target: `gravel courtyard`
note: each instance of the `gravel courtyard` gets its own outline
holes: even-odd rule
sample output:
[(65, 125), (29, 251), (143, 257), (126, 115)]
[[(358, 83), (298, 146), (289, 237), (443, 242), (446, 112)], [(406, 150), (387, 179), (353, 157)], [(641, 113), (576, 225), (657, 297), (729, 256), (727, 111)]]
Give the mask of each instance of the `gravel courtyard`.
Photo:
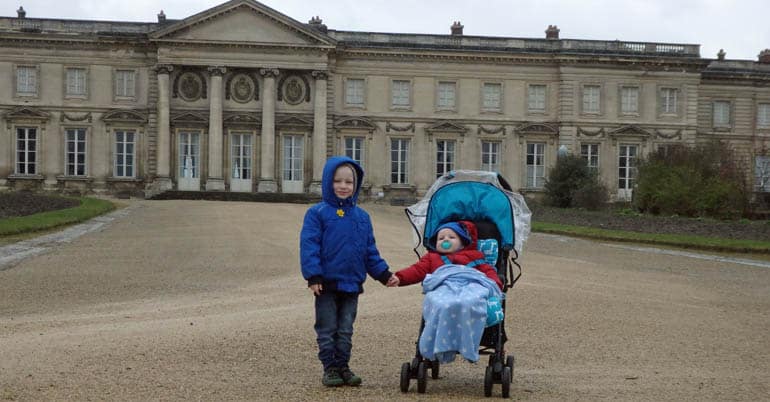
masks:
[[(428, 381), (428, 394), (417, 395), (414, 382), (408, 395), (398, 390), (400, 364), (413, 356), (422, 297), (419, 286), (389, 289), (369, 280), (359, 303), (352, 367), (365, 381), (361, 388), (325, 389), (321, 384), (314, 337), (312, 298), (298, 271), (298, 234), (306, 205), (192, 201), (132, 201), (128, 213), (106, 226), (11, 267), (0, 268), (0, 400), (206, 400), (483, 400), (484, 363), (458, 362), (442, 367), (440, 379)], [(770, 396), (770, 262), (725, 260), (533, 233), (520, 260), (525, 270), (521, 282), (508, 293), (507, 348), (518, 358), (511, 393), (516, 400), (767, 400)], [(372, 215), (380, 251), (395, 270), (414, 262), (411, 230), (401, 207), (365, 204)], [(499, 398), (500, 388), (496, 385), (493, 396)]]

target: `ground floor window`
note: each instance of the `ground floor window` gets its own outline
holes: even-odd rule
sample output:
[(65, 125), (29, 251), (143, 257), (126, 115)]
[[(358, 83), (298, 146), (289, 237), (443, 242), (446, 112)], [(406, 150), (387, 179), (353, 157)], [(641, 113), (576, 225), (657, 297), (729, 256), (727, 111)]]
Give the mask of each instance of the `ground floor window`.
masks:
[(20, 127), (16, 129), (16, 168), (15, 173), (21, 175), (35, 175), (37, 172), (37, 129), (26, 127), (24, 128)]
[(619, 148), (618, 171), (618, 190), (632, 190), (635, 182), (636, 172), (636, 162), (638, 150), (638, 145), (620, 145)]
[(581, 156), (586, 162), (589, 169), (594, 173), (598, 172), (599, 166), (599, 144), (581, 144)]
[(770, 192), (770, 156), (757, 156), (755, 159), (755, 181), (756, 191), (763, 192)]
[(409, 139), (392, 138), (391, 141), (390, 155), (391, 167), (391, 184), (404, 184), (408, 183), (408, 168), (409, 146)]
[(252, 151), (252, 137), (250, 133), (235, 133), (231, 135), (231, 178), (236, 179), (250, 180), (252, 177), (252, 161), (251, 157)]
[(482, 141), (481, 148), (481, 170), (493, 172), (500, 172), (500, 143), (496, 142)]
[(179, 137), (179, 172), (180, 178), (190, 179), (195, 178), (199, 178), (200, 174), (199, 170), (200, 162), (200, 133), (196, 132), (180, 132)]
[(531, 188), (543, 188), (545, 184), (545, 172), (544, 157), (545, 143), (527, 143), (526, 166), (526, 187)]
[(86, 176), (86, 128), (76, 128), (74, 129), (66, 129), (65, 132), (65, 171), (67, 176)]
[(454, 169), (455, 153), (455, 141), (441, 140), (437, 140), (436, 143), (437, 147), (436, 162), (436, 176), (440, 177)]
[(134, 131), (122, 130), (117, 130), (114, 134), (115, 138), (114, 171), (114, 176), (122, 178), (131, 178), (135, 177), (135, 168), (136, 160), (135, 147), (136, 135)]
[(285, 135), (283, 141), (284, 145), (283, 172), (283, 180), (288, 181), (302, 181), (303, 177), (302, 173), (303, 167), (303, 149), (302, 145), (303, 137), (298, 135)]
[(355, 161), (363, 167), (364, 165), (363, 161), (364, 151), (364, 139), (361, 137), (346, 137), (344, 140), (344, 154)]

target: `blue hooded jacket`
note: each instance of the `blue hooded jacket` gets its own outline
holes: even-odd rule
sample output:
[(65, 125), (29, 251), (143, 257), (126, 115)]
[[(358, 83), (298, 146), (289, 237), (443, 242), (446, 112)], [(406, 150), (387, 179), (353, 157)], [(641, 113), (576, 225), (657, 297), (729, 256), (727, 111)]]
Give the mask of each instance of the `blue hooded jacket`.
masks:
[[(387, 263), (380, 255), (375, 243), (372, 224), (369, 215), (356, 205), (364, 173), (360, 165), (350, 158), (342, 156), (328, 158), (324, 167), (322, 181), (322, 201), (309, 208), (305, 215), (300, 237), (300, 259), (302, 275), (310, 285), (319, 283), (323, 285), (323, 291), (335, 291), (351, 293), (362, 293), (367, 273), (384, 284), (391, 276)], [(336, 196), (333, 189), (334, 173), (339, 166), (346, 163), (352, 165), (356, 172), (355, 189), (353, 195), (346, 199), (341, 199)]]

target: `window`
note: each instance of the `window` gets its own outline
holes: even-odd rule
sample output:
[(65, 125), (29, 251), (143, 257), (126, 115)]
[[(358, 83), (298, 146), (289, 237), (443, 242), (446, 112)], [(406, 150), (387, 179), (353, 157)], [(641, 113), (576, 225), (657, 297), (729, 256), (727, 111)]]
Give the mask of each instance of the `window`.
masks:
[(546, 107), (545, 98), (546, 89), (546, 85), (538, 84), (528, 85), (528, 110), (531, 112), (545, 112)]
[(365, 82), (364, 79), (346, 79), (346, 88), (345, 97), (347, 106), (364, 107), (364, 86)]
[(600, 113), (600, 86), (596, 85), (587, 85), (583, 87), (582, 102), (582, 109), (584, 113)]
[(78, 128), (76, 129), (66, 129), (65, 132), (66, 151), (65, 158), (65, 174), (68, 176), (86, 176), (86, 129), (82, 128)]
[(544, 157), (545, 143), (527, 143), (526, 168), (526, 188), (543, 188), (545, 183), (545, 172)]
[(502, 85), (498, 83), (484, 83), (482, 89), (482, 106), (484, 110), (501, 110), (502, 90)]
[(598, 172), (599, 164), (599, 144), (581, 144), (581, 156), (586, 162), (590, 170), (594, 172)]
[(68, 96), (85, 96), (87, 92), (86, 77), (86, 68), (66, 68), (66, 87), (65, 94)]
[(770, 127), (770, 103), (759, 103), (757, 110), (757, 126), (761, 128), (766, 128)]
[(391, 141), (391, 184), (404, 184), (408, 183), (408, 168), (409, 146), (409, 139), (392, 138)]
[(770, 156), (757, 156), (755, 159), (755, 181), (756, 191), (761, 192), (770, 192)]
[(436, 162), (436, 176), (440, 177), (454, 169), (455, 153), (455, 141), (443, 140), (437, 140), (436, 143), (437, 147)]
[(37, 143), (36, 128), (20, 128), (22, 127), (16, 129), (16, 168), (15, 173), (19, 175), (35, 175), (37, 172), (37, 156), (36, 149)]
[(114, 132), (115, 138), (115, 144), (114, 177), (125, 178), (131, 178), (135, 177), (135, 165), (136, 159), (135, 150), (136, 148), (135, 143), (136, 135), (134, 131), (118, 130)]
[(344, 149), (345, 155), (356, 161), (359, 165), (364, 166), (363, 155), (364, 139), (361, 137), (345, 137)]
[(731, 116), (730, 115), (730, 101), (714, 101), (713, 106), (713, 127), (730, 127)]
[(252, 165), (251, 161), (252, 149), (252, 135), (248, 132), (234, 132), (231, 136), (231, 178), (239, 180), (252, 180)]
[(456, 105), (456, 82), (438, 82), (437, 103), (437, 109), (454, 109)]
[(621, 113), (626, 114), (637, 114), (639, 111), (638, 103), (639, 97), (639, 87), (621, 87)]
[(632, 190), (634, 185), (636, 174), (637, 145), (620, 145), (619, 148), (618, 173), (618, 188), (621, 190)]
[(481, 152), (481, 170), (485, 171), (496, 172), (500, 172), (500, 143), (496, 142), (482, 141)]
[(661, 94), (660, 105), (661, 113), (666, 114), (677, 114), (678, 110), (677, 102), (678, 100), (678, 89), (674, 88), (661, 88)]
[(135, 70), (115, 70), (115, 96), (125, 98), (131, 98), (135, 97)]
[(36, 66), (17, 66), (16, 75), (16, 91), (18, 96), (37, 96), (37, 79), (38, 71)]
[(404, 80), (393, 80), (392, 83), (392, 100), (391, 104), (395, 107), (410, 107), (410, 81)]

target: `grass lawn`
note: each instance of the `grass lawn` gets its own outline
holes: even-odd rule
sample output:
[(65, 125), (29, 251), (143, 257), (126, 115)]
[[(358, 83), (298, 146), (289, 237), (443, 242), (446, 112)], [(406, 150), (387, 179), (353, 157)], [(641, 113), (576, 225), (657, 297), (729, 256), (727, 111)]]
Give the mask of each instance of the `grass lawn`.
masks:
[(80, 202), (79, 206), (58, 210), (38, 213), (30, 215), (0, 219), (0, 238), (13, 237), (32, 232), (39, 234), (38, 232), (50, 230), (56, 228), (81, 222), (113, 210), (117, 207), (112, 202), (100, 199), (85, 197), (76, 198)]

